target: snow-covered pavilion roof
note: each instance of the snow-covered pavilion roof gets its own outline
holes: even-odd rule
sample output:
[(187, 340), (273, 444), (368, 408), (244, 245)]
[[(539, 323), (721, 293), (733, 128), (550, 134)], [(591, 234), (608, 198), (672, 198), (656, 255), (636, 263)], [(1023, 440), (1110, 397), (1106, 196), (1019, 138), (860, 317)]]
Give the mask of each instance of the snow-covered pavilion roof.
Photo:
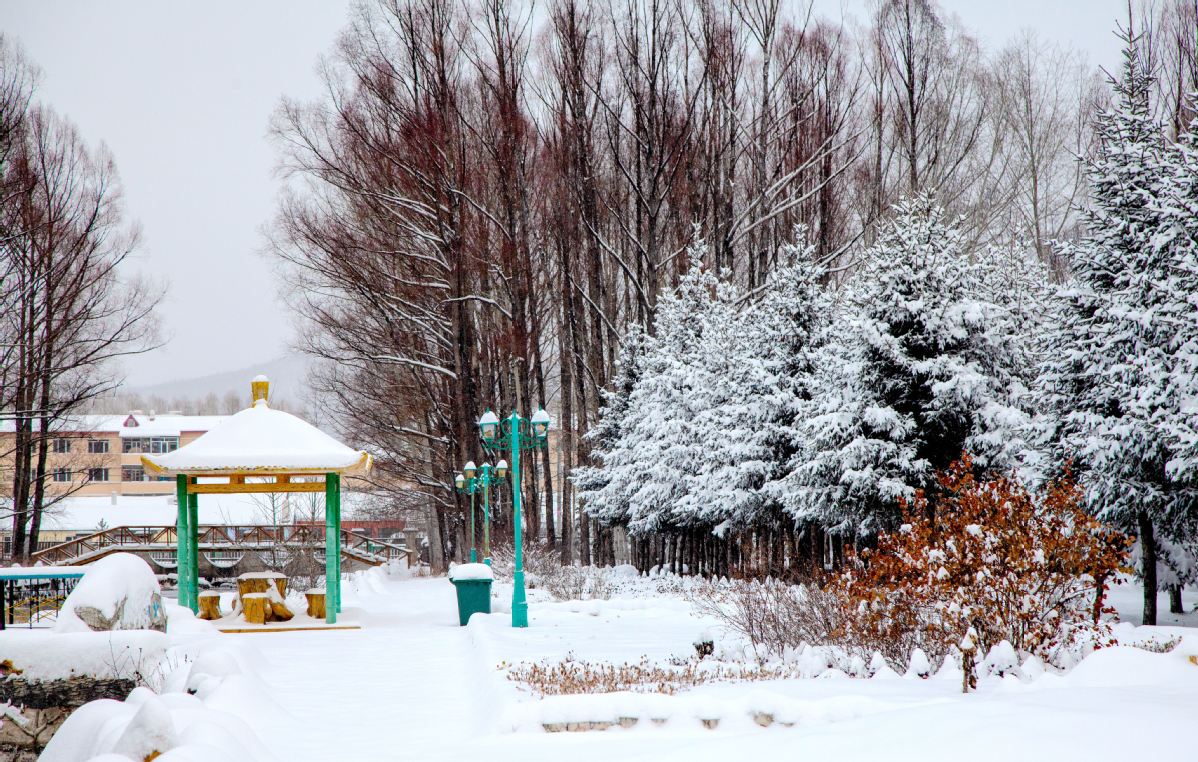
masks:
[(368, 471), (373, 461), (367, 452), (352, 449), (298, 417), (269, 407), (267, 403), (268, 382), (263, 375), (253, 381), (254, 403), (188, 444), (170, 453), (145, 455), (140, 459), (147, 468), (157, 473), (202, 475), (249, 474), (355, 473)]

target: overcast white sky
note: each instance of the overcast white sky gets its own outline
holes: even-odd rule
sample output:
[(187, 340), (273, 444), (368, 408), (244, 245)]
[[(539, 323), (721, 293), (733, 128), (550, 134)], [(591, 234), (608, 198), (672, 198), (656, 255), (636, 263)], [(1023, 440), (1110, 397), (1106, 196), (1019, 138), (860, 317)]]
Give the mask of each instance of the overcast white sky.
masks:
[[(170, 293), (160, 315), (169, 342), (164, 348), (127, 362), (129, 384), (140, 385), (237, 369), (286, 353), (293, 319), (276, 287), (270, 262), (261, 256), (263, 227), (272, 217), (279, 184), (273, 173), (277, 156), (266, 135), (269, 117), (282, 94), (312, 98), (320, 91), (314, 69), (318, 56), (328, 51), (345, 22), (351, 0), (208, 0), (192, 3), (145, 0), (0, 0), (0, 31), (18, 40), (43, 73), (39, 96), (74, 120), (87, 140), (106, 143), (114, 155), (125, 186), (129, 213), (144, 225), (144, 244), (133, 266), (167, 281)], [(997, 48), (1024, 27), (1085, 52), (1092, 64), (1110, 67), (1118, 60), (1118, 44), (1111, 31), (1126, 11), (1125, 0), (941, 0), (940, 5), (956, 15), (990, 48)], [(817, 10), (830, 17), (859, 14), (871, 4), (866, 0), (817, 0)]]

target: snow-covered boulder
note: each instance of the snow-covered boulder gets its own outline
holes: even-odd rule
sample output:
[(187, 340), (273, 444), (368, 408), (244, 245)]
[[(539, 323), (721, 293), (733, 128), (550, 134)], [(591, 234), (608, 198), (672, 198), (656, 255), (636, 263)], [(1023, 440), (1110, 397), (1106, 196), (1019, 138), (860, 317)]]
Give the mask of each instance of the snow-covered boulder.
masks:
[(76, 632), (147, 629), (166, 632), (167, 619), (159, 585), (154, 573), (147, 563), (137, 556), (126, 553), (116, 553), (92, 563), (74, 590), (68, 596), (61, 609), (54, 630), (61, 633)]

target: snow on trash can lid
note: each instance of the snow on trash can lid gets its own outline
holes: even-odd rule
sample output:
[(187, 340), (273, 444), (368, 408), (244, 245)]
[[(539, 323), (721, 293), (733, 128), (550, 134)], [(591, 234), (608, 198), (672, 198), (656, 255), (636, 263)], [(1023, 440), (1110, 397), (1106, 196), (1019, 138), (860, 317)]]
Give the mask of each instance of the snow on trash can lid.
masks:
[(493, 574), (491, 566), (481, 563), (467, 563), (452, 566), (449, 572), (449, 580), (454, 581), (481, 580), (493, 580)]

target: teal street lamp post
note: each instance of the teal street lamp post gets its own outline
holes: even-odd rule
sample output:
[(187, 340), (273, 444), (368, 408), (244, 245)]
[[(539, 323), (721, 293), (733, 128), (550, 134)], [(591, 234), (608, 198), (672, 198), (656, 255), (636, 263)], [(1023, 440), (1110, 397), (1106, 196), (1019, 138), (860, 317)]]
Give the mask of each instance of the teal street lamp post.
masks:
[[(546, 444), (551, 420), (547, 412), (542, 408), (529, 419), (524, 419), (515, 411), (507, 418), (502, 421), (489, 409), (478, 421), (484, 448), (491, 452), (500, 452), (505, 449), (510, 451), (513, 507), (514, 540), (514, 586), (512, 604), (512, 627), (528, 627), (528, 618), (522, 543), (522, 518), (520, 468), (520, 451), (525, 450), (534, 450)], [(503, 434), (507, 439), (506, 448)]]
[(469, 515), (469, 528), (470, 562), (473, 563), (477, 561), (477, 552), (475, 544), (475, 505), (474, 496), (478, 488), (478, 480), (475, 476), (476, 468), (472, 461), (464, 465), (463, 472), (455, 476), (454, 484), (459, 493), (469, 495), (470, 510)]
[(491, 513), (489, 503), (490, 487), (507, 474), (507, 461), (501, 460), (494, 466), (485, 462), (478, 467), (471, 461), (464, 466), (461, 473), (456, 474), (454, 481), (455, 488), (461, 494), (468, 494), (470, 498), (470, 563), (477, 562), (475, 515), (475, 494), (481, 490), (483, 497), (483, 563), (491, 565), (489, 531), (491, 519)]
[(490, 550), (489, 529), (492, 518), (489, 503), (490, 488), (492, 484), (505, 477), (507, 472), (507, 462), (501, 459), (494, 467), (485, 461), (479, 469), (479, 476), (476, 480), (481, 487), (483, 496), (483, 563), (489, 566), (492, 562)]

